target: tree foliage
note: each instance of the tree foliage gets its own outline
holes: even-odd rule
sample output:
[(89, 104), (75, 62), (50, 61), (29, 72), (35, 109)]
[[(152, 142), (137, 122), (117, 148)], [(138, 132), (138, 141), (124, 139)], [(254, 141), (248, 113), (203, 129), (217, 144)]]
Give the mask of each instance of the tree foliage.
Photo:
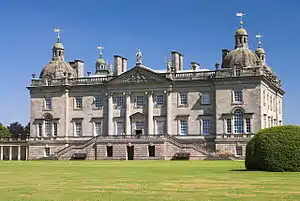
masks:
[(273, 127), (265, 129), (260, 130), (250, 141), (247, 145), (246, 150), (245, 166), (249, 170), (279, 171), (300, 171), (300, 126), (294, 126), (291, 125), (287, 126), (283, 126)]
[(3, 137), (1, 138), (6, 137), (11, 137), (11, 133), (9, 132), (8, 128), (4, 126), (1, 124), (0, 127), (0, 137)]

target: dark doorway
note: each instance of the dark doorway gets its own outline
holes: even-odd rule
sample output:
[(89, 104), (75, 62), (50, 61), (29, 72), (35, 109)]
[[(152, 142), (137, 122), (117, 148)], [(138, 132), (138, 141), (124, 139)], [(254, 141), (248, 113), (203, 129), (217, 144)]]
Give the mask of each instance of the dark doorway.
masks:
[(134, 146), (127, 146), (127, 159), (130, 160), (134, 160)]
[(142, 130), (140, 129), (136, 130), (135, 130), (137, 138), (139, 138), (142, 134)]

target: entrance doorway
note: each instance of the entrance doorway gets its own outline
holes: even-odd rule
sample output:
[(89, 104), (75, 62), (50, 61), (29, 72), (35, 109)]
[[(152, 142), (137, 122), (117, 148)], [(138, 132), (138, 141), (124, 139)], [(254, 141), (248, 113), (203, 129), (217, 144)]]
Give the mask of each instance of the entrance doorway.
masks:
[(134, 160), (134, 146), (127, 146), (127, 159), (130, 160)]

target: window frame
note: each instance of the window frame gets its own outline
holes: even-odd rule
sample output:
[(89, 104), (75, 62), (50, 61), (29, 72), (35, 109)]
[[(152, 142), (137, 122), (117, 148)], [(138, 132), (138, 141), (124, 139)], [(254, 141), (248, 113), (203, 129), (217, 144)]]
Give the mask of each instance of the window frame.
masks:
[[(235, 104), (243, 104), (244, 102), (244, 97), (243, 90), (241, 89), (236, 90), (232, 91), (232, 103)], [(240, 100), (237, 100), (238, 96)], [(239, 94), (240, 96), (237, 95)]]
[[(177, 104), (181, 107), (187, 107), (188, 105), (188, 93), (184, 92), (180, 92), (179, 94), (178, 92), (178, 98), (179, 104)], [(185, 97), (186, 100), (184, 100)]]
[[(189, 127), (188, 125), (189, 121), (188, 123), (188, 118), (180, 118), (178, 121), (178, 128), (179, 132), (178, 132), (180, 136), (187, 136), (189, 132)], [(186, 133), (182, 132), (184, 130), (183, 127), (184, 129), (183, 124), (186, 128), (185, 127)], [(186, 122), (185, 126), (183, 123), (181, 123), (185, 121)]]
[(78, 110), (83, 109), (83, 97), (77, 96), (79, 97), (74, 97), (74, 109), (80, 109)]

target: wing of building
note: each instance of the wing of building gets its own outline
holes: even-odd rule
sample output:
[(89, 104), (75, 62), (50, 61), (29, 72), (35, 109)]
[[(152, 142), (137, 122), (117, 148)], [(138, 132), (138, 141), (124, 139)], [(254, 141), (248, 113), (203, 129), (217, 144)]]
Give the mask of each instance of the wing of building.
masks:
[(189, 67), (183, 65), (183, 55), (175, 51), (171, 52), (172, 57), (164, 70), (156, 70), (151, 66), (143, 63), (143, 55), (139, 50), (136, 55), (136, 65), (127, 70), (127, 59), (121, 56), (115, 55), (113, 66), (106, 63), (101, 52), (96, 64), (95, 73), (84, 73), (84, 62), (79, 60), (69, 62), (64, 59), (65, 48), (59, 39), (53, 46), (52, 60), (44, 66), (39, 76), (33, 75), (31, 86), (27, 87), (30, 93), (31, 107), (31, 132), (28, 155), (28, 159), (36, 159), (44, 157), (55, 156), (61, 159), (69, 159), (76, 156), (85, 156), (89, 159), (170, 159), (175, 155), (182, 152), (190, 154), (190, 159), (203, 159), (215, 153), (219, 153), (234, 156), (244, 156), (246, 144), (256, 131), (273, 126), (282, 125), (282, 105), (284, 93), (279, 79), (266, 61), (266, 53), (260, 45), (255, 51), (248, 48), (248, 33), (243, 27), (239, 27), (235, 34), (235, 44), (233, 50), (222, 50), (222, 64), (216, 64), (214, 70), (202, 69), (198, 62), (192, 62)]

